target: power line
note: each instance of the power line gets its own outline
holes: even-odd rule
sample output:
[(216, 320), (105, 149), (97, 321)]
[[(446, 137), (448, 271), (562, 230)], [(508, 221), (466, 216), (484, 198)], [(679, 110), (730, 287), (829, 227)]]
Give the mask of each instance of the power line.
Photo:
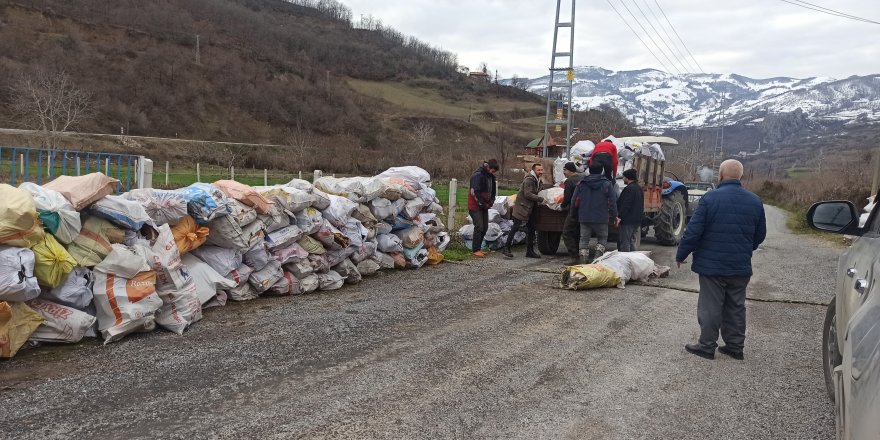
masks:
[(647, 16), (644, 12), (639, 5), (637, 0), (633, 0), (634, 4), (639, 11), (642, 16), (648, 22), (649, 26), (653, 29), (657, 36), (660, 40), (666, 47), (669, 51), (672, 56), (683, 68), (684, 72), (687, 72), (689, 69), (674, 52), (667, 42), (664, 40), (662, 36), (653, 23)]
[(823, 7), (815, 4), (800, 0), (795, 0), (791, 1), (787, 0), (780, 0), (782, 2), (830, 15), (862, 22), (874, 24), (880, 24), (880, 22), (857, 16), (845, 13), (835, 10)]
[(663, 57), (667, 59), (676, 71), (680, 74), (682, 73), (675, 64), (666, 54), (658, 44), (654, 40), (652, 36), (645, 28), (632, 12), (623, 0), (619, 0), (623, 7), (627, 10), (634, 20), (657, 48)]
[(657, 0), (655, 0), (655, 3), (662, 14), (678, 39), (700, 71), (700, 72), (705, 74), (705, 72), (695, 58), (674, 27)]
[(605, 0), (614, 11), (615, 11), (622, 21), (631, 31), (636, 37), (658, 62), (666, 71), (672, 71), (666, 65), (654, 52), (645, 42), (618, 10), (611, 2), (610, 0)]
[(692, 72), (696, 72), (697, 71), (691, 62), (680, 48), (679, 46), (671, 36), (654, 11), (650, 6), (647, 0), (643, 0), (646, 7), (651, 13), (652, 16), (659, 26), (663, 31), (667, 38), (672, 44), (675, 49), (676, 56), (685, 61), (687, 65), (687, 69)]

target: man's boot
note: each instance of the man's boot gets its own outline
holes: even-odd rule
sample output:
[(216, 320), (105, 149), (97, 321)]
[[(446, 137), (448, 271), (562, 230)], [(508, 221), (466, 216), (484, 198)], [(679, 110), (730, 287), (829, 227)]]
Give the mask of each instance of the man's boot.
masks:
[(589, 264), (591, 261), (590, 256), (589, 258), (590, 252), (588, 249), (581, 249), (579, 252), (579, 264)]
[(541, 255), (536, 252), (534, 248), (535, 244), (535, 239), (533, 231), (527, 238), (527, 249), (526, 258), (541, 258)]
[(507, 258), (513, 258), (513, 255), (510, 246), (505, 246), (502, 251), (503, 255)]
[(603, 256), (605, 252), (605, 248), (602, 244), (597, 244), (593, 250), (595, 252), (593, 256), (592, 255), (591, 263)]

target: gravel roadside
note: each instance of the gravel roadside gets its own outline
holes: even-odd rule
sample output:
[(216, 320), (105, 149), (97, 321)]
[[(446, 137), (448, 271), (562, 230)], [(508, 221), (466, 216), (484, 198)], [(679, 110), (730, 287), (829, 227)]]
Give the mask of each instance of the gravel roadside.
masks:
[[(711, 362), (687, 354), (681, 346), (697, 337), (696, 294), (675, 287), (696, 287), (696, 278), (683, 267), (656, 285), (631, 285), (626, 288), (573, 292), (555, 289), (552, 271), (560, 269), (563, 257), (527, 260), (519, 252), (515, 260), (491, 258), (418, 270), (386, 273), (341, 291), (290, 298), (268, 298), (206, 311), (206, 317), (181, 336), (160, 332), (134, 336), (105, 347), (94, 343), (29, 350), (0, 365), (0, 432), (17, 439), (70, 438), (608, 438), (833, 438), (832, 407), (824, 393), (820, 348), (823, 306), (748, 301), (749, 326), (745, 362), (722, 356)], [(828, 301), (838, 249), (786, 232), (775, 219), (767, 242), (755, 257), (756, 277), (749, 294), (758, 298)], [(647, 245), (661, 264), (670, 264), (673, 249)], [(768, 207), (768, 219), (782, 213)]]

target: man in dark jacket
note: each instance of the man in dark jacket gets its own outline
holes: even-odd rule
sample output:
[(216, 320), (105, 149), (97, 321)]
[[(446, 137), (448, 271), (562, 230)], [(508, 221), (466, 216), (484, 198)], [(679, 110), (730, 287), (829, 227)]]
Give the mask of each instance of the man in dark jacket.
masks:
[(488, 211), (494, 203), (496, 195), (496, 181), (495, 174), (500, 168), (496, 159), (491, 159), (482, 164), (473, 174), (470, 180), (470, 188), (468, 194), (468, 207), (469, 213), (474, 224), (474, 232), (472, 248), (473, 255), (477, 257), (485, 257), (485, 254), (482, 250), (482, 243), (488, 228)]
[(573, 162), (569, 162), (564, 165), (563, 173), (566, 178), (564, 182), (564, 193), (563, 200), (560, 206), (563, 211), (568, 212), (564, 223), (563, 232), (563, 241), (569, 254), (572, 259), (571, 264), (577, 264), (580, 235), (580, 224), (577, 219), (576, 215), (572, 215), (570, 208), (575, 188), (580, 181), (584, 178), (584, 173), (577, 173), (577, 168)]
[(543, 188), (541, 177), (543, 174), (543, 167), (539, 162), (532, 165), (531, 170), (525, 177), (518, 192), (513, 209), (513, 226), (508, 234), (506, 244), (503, 253), (507, 258), (512, 258), (511, 246), (515, 234), (525, 222), (526, 226), (527, 240), (527, 247), (526, 258), (541, 258), (534, 248), (535, 240), (534, 217), (536, 205), (544, 204), (544, 199), (537, 195)]
[(643, 218), (644, 204), (644, 196), (642, 188), (638, 185), (638, 172), (634, 169), (629, 169), (623, 172), (623, 179), (625, 186), (620, 195), (617, 202), (618, 210), (618, 223), (619, 227), (618, 238), (618, 246), (617, 250), (621, 252), (630, 252), (635, 251), (635, 241), (636, 235), (641, 233), (640, 229)]
[[(766, 235), (765, 213), (760, 198), (742, 187), (740, 179), (743, 174), (743, 165), (735, 160), (725, 160), (719, 168), (719, 188), (708, 192), (702, 197), (679, 245), (676, 258), (679, 268), (685, 262), (688, 255), (693, 254), (692, 270), (699, 275), (700, 290), (697, 307), (698, 321), (701, 330), (698, 343), (685, 345), (685, 349), (692, 354), (709, 359), (714, 358), (716, 348), (721, 352), (736, 359), (742, 359), (746, 327), (746, 290), (752, 274), (751, 260), (752, 254), (764, 240)], [(718, 348), (719, 330), (726, 345)]]
[[(604, 168), (600, 163), (595, 163), (589, 167), (589, 174), (577, 186), (573, 195), (572, 213), (576, 213), (580, 226), (579, 256), (582, 264), (590, 263), (596, 258), (604, 254), (608, 236), (608, 226), (610, 219), (617, 219), (617, 193), (613, 183), (602, 175)], [(597, 238), (597, 245), (590, 246), (591, 236), (595, 231)]]

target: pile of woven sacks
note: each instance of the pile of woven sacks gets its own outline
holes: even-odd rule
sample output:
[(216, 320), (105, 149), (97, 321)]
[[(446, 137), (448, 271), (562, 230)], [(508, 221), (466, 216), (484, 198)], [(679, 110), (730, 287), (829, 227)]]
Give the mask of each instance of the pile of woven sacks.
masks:
[[(482, 248), (496, 250), (503, 248), (505, 246), (508, 235), (514, 233), (514, 238), (512, 244), (521, 244), (526, 242), (526, 234), (523, 230), (517, 231), (512, 231), (513, 223), (512, 214), (516, 196), (512, 195), (510, 196), (497, 196), (494, 201), (493, 206), (488, 211), (488, 227), (482, 244)], [(472, 249), (474, 230), (473, 219), (468, 215), (467, 220), (468, 223), (459, 228), (458, 233), (464, 242), (467, 248)]]
[(441, 211), (427, 171), (417, 167), (396, 167), (374, 177), (321, 178), (312, 183), (296, 179), (284, 185), (253, 187), (231, 180), (195, 184), (176, 190), (138, 189), (115, 195), (120, 182), (99, 172), (83, 176), (62, 176), (42, 186), (25, 182), (17, 188), (0, 183), (0, 357), (11, 357), (28, 342), (78, 342), (85, 337), (101, 337), (105, 344), (135, 332), (150, 332), (158, 326), (179, 334), (202, 317), (202, 309), (272, 295), (297, 295), (315, 291), (338, 289), (384, 269), (416, 268), (442, 261), (442, 252), (450, 241), (438, 216)]

